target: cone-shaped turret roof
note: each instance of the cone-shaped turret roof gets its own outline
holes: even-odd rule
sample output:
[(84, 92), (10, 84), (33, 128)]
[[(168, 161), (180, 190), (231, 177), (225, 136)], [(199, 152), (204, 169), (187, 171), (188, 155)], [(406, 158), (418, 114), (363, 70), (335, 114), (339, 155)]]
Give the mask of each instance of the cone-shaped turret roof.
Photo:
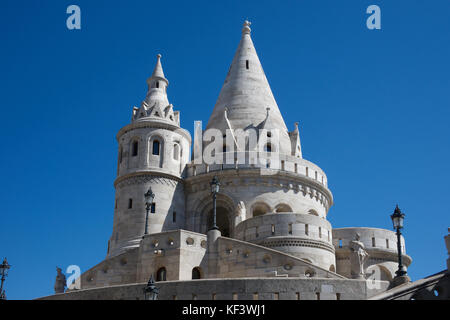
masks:
[[(226, 78), (211, 116), (208, 122), (207, 129), (211, 128), (215, 128), (225, 132), (231, 124), (231, 130), (253, 128), (270, 130), (278, 129), (280, 138), (280, 152), (290, 154), (290, 140), (286, 126), (273, 95), (269, 84), (262, 67), (250, 35), (251, 31), (249, 22), (245, 21), (240, 42)], [(226, 115), (229, 121), (228, 123), (225, 117), (225, 109)]]

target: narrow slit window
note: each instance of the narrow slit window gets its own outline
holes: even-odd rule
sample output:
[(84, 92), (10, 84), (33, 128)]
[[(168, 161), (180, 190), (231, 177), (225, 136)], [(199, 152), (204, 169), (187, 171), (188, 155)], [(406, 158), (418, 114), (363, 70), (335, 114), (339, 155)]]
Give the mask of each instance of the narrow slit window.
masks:
[(246, 60), (246, 68), (248, 71), (249, 67), (249, 60)]
[(288, 232), (291, 236), (292, 234), (292, 223), (289, 223), (288, 226)]
[(258, 238), (259, 236), (258, 227), (256, 227), (255, 233), (255, 237)]
[(339, 239), (339, 248), (342, 248), (342, 239)]
[(389, 249), (389, 241), (390, 240), (386, 239), (386, 248)]
[(138, 155), (138, 141), (134, 141), (132, 145), (132, 156), (134, 157)]
[(309, 233), (309, 225), (307, 224), (305, 224), (305, 235), (308, 235)]
[(151, 205), (151, 213), (155, 213), (156, 211), (156, 205), (157, 204), (153, 203)]
[(160, 142), (158, 140), (154, 140), (153, 142), (152, 153), (154, 155), (160, 155)]
[(128, 204), (128, 209), (132, 209), (133, 201), (130, 197)]
[(173, 211), (173, 213), (172, 220), (174, 224), (176, 221), (176, 216), (177, 216), (175, 211)]
[(156, 88), (159, 88), (159, 81), (157, 81), (156, 84)]
[(296, 162), (294, 165), (295, 169), (295, 173), (298, 173), (298, 166)]
[(273, 223), (271, 226), (271, 232), (273, 236), (275, 233), (275, 226)]
[(281, 162), (281, 170), (284, 171), (285, 169), (285, 162), (283, 159)]
[(375, 237), (372, 237), (372, 247), (375, 247), (376, 246)]
[(319, 238), (322, 238), (322, 230), (320, 226), (319, 229)]

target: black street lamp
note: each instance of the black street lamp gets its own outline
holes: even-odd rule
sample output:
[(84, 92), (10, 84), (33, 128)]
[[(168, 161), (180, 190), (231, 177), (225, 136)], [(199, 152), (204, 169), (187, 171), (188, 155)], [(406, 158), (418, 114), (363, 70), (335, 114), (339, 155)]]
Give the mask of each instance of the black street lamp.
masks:
[(145, 224), (145, 228), (144, 235), (148, 234), (148, 218), (149, 212), (153, 204), (153, 201), (155, 197), (155, 194), (152, 192), (151, 187), (150, 187), (143, 197), (145, 197), (146, 215)]
[(393, 224), (394, 229), (396, 229), (397, 239), (398, 262), (398, 269), (396, 272), (396, 278), (398, 277), (402, 277), (407, 275), (407, 273), (403, 265), (402, 259), (401, 238), (401, 234), (400, 230), (403, 228), (404, 218), (405, 214), (402, 213), (397, 204), (394, 212), (391, 216), (391, 217)]
[(1, 265), (0, 266), (1, 277), (0, 296), (0, 300), (6, 300), (6, 295), (4, 290), (3, 289), (4, 282), (9, 270), (11, 266), (12, 265), (9, 265), (6, 258), (5, 257)]
[(147, 300), (157, 300), (159, 292), (159, 290), (155, 285), (155, 283), (153, 279), (153, 275), (152, 274), (145, 288), (144, 289), (144, 299)]
[(211, 229), (212, 230), (218, 230), (218, 228), (216, 224), (216, 196), (219, 191), (220, 187), (220, 183), (217, 177), (215, 175), (210, 183), (211, 188), (211, 192), (213, 195), (213, 225)]

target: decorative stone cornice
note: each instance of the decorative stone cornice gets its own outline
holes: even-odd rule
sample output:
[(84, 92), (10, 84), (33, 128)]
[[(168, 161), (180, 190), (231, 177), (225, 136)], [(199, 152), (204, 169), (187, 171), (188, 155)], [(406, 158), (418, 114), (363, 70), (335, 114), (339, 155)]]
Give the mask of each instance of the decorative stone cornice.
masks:
[(119, 130), (116, 136), (117, 141), (119, 141), (121, 136), (126, 133), (135, 129), (145, 128), (160, 129), (164, 129), (172, 131), (175, 131), (186, 138), (189, 142), (189, 144), (192, 142), (190, 133), (186, 130), (171, 123), (162, 120), (148, 119), (144, 119), (146, 120), (137, 121), (127, 125)]
[(333, 246), (324, 242), (315, 240), (307, 239), (301, 239), (288, 238), (284, 239), (266, 239), (260, 243), (260, 245), (271, 248), (276, 247), (296, 246), (305, 247), (309, 247), (327, 250), (328, 251), (334, 254), (335, 250)]
[(120, 177), (115, 180), (114, 185), (117, 190), (125, 186), (148, 183), (149, 182), (169, 185), (175, 188), (179, 183), (183, 183), (182, 179), (177, 177), (160, 173), (140, 172), (129, 174)]

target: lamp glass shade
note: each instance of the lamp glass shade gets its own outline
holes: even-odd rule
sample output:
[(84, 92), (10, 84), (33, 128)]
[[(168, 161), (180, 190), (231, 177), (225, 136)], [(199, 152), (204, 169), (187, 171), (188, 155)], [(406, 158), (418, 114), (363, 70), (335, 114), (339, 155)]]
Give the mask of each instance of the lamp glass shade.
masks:
[(149, 205), (153, 203), (153, 200), (155, 196), (152, 191), (151, 188), (145, 193), (144, 197), (145, 195), (145, 202), (148, 206)]
[(213, 193), (217, 193), (219, 192), (220, 184), (219, 179), (218, 181), (217, 177), (214, 177), (210, 184), (211, 188), (211, 192)]
[(391, 217), (393, 224), (394, 229), (399, 229), (403, 228), (404, 218), (404, 214), (392, 214)]

